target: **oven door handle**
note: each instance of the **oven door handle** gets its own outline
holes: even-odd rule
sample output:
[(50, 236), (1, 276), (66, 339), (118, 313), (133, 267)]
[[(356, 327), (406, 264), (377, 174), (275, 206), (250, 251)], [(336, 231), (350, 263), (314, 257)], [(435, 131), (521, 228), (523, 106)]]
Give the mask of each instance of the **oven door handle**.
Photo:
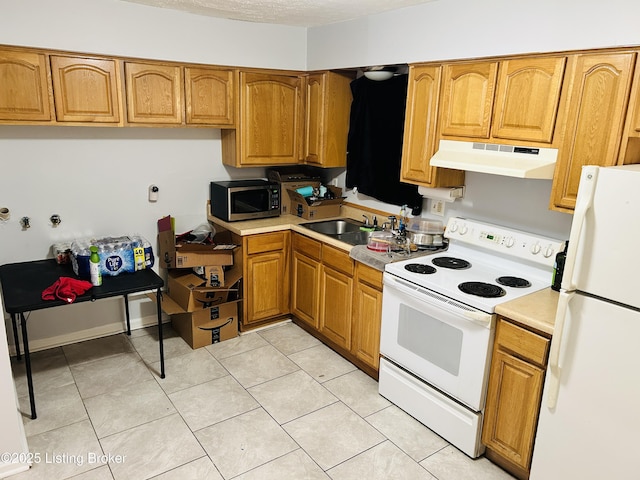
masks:
[(385, 273), (384, 276), (383, 301), (384, 303), (384, 288), (388, 288), (395, 289), (407, 295), (409, 295), (421, 301), (425, 301), (425, 295), (434, 300), (431, 304), (446, 311), (454, 313), (476, 324), (489, 329), (493, 327), (494, 321), (494, 315), (480, 311), (469, 310), (470, 307), (435, 292), (428, 290), (399, 278)]

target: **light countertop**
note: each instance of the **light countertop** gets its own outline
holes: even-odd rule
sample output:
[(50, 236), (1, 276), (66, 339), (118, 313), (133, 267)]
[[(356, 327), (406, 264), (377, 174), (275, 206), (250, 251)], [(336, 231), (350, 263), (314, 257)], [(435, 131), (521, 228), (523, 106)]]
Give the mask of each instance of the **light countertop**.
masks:
[[(343, 250), (349, 251), (354, 247), (350, 244), (339, 241), (331, 237), (300, 226), (300, 224), (312, 222), (311, 220), (306, 219), (296, 216), (287, 214), (276, 217), (244, 221), (228, 222), (209, 215), (208, 220), (217, 225), (238, 235), (243, 236), (287, 230), (295, 231)], [(327, 218), (316, 221), (322, 221), (332, 219)], [(331, 218), (345, 218), (343, 216)]]
[(226, 222), (216, 217), (209, 215), (208, 220), (217, 225), (240, 236), (268, 233), (276, 231), (289, 230), (297, 232), (350, 253), (351, 257), (356, 260), (378, 270), (383, 271), (386, 263), (423, 255), (430, 252), (420, 252), (407, 256), (394, 253), (390, 255), (385, 253), (369, 252), (363, 244), (355, 246), (338, 240), (330, 236), (322, 234), (301, 226), (304, 223), (329, 220), (335, 218), (351, 218), (360, 221), (363, 212), (356, 208), (342, 205), (341, 216), (316, 220), (310, 220), (288, 214), (270, 218), (232, 222)]
[[(558, 297), (558, 293), (550, 288), (542, 290), (496, 306), (496, 313), (549, 335), (553, 334)], [(311, 221), (297, 216), (287, 214), (271, 218), (232, 222), (226, 222), (216, 217), (208, 216), (209, 221), (240, 236), (251, 235), (286, 230), (295, 231), (350, 253), (354, 246), (300, 226)], [(400, 260), (407, 257), (393, 258), (384, 258), (380, 261), (368, 262), (364, 256), (356, 255), (358, 260), (380, 270), (384, 268), (384, 262)], [(359, 219), (360, 212), (355, 209), (346, 209), (339, 218), (347, 217)], [(327, 219), (316, 220), (322, 221)]]
[(496, 306), (494, 311), (498, 314), (532, 328), (551, 335), (553, 334), (559, 293), (549, 287), (539, 291)]

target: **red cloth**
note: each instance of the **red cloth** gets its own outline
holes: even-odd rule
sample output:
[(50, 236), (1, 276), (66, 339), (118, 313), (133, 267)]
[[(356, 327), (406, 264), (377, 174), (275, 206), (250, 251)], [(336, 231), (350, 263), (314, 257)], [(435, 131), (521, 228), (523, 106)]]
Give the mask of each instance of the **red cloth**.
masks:
[(90, 282), (67, 277), (60, 277), (56, 282), (42, 292), (42, 300), (52, 300), (59, 299), (71, 303), (76, 300), (76, 296), (84, 293), (93, 286)]

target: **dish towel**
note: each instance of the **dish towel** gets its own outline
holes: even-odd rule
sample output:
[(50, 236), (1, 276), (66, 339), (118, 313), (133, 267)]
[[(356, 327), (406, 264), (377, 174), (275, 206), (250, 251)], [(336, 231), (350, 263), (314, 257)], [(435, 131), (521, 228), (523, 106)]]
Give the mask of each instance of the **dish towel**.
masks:
[(75, 300), (77, 295), (80, 295), (84, 293), (93, 286), (89, 281), (79, 280), (69, 277), (60, 277), (58, 280), (42, 292), (42, 300), (52, 300), (59, 299), (72, 304)]

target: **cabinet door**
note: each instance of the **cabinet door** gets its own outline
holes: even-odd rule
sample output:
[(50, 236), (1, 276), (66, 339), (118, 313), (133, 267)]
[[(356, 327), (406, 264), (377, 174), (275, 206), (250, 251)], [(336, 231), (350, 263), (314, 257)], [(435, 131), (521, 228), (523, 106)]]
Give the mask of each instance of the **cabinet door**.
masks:
[(89, 122), (116, 123), (120, 122), (121, 103), (120, 98), (120, 75), (117, 61), (109, 59), (59, 56), (51, 56), (51, 66), (57, 122)]
[(283, 286), (287, 284), (289, 280), (286, 276), (286, 256), (284, 252), (272, 252), (270, 253), (248, 256), (246, 262), (246, 293), (244, 301), (247, 312), (246, 323), (249, 324), (288, 313), (288, 297), (285, 297)]
[(178, 66), (137, 63), (125, 62), (126, 90), (128, 122), (144, 124), (181, 124), (183, 119), (183, 86), (182, 69)]
[(566, 58), (562, 57), (552, 57), (548, 58), (538, 58), (511, 60), (501, 62), (495, 105), (494, 119), (492, 123), (492, 136), (499, 138), (547, 143), (552, 143), (559, 103)]
[(306, 87), (305, 132), (305, 162), (312, 164), (320, 164), (323, 156), (322, 147), (324, 142), (323, 131), (323, 127), (326, 122), (324, 115), (325, 112), (324, 103), (326, 83), (326, 77), (322, 74), (312, 74), (307, 77), (305, 83)]
[(292, 313), (312, 327), (317, 330), (319, 329), (319, 299), (320, 273), (321, 267), (319, 262), (298, 252), (294, 251), (292, 258), (292, 290), (291, 307)]
[(302, 121), (302, 79), (298, 76), (240, 72), (241, 115), (238, 133), (240, 145), (240, 162), (241, 166), (291, 164), (298, 163), (301, 157)]
[(498, 65), (498, 62), (479, 62), (477, 63), (468, 63), (445, 65), (443, 72), (443, 82), (440, 133), (445, 136), (456, 136), (489, 139), (490, 125)]
[(320, 292), (321, 303), (320, 310), (320, 332), (326, 337), (339, 346), (349, 350), (351, 343), (352, 288), (353, 282), (352, 277), (323, 264), (321, 271)]
[(544, 371), (540, 368), (498, 349), (494, 353), (490, 376), (490, 381), (486, 405), (482, 439), (483, 443), (516, 465), (524, 469), (529, 469), (534, 439), (541, 399)]
[(486, 456), (508, 470), (518, 478), (528, 479), (535, 434), (540, 408), (544, 376), (549, 352), (550, 339), (500, 318), (497, 323), (485, 411), (482, 440), (487, 447)]
[(226, 126), (233, 125), (235, 119), (234, 112), (235, 90), (236, 84), (235, 80), (236, 74), (235, 70), (223, 69), (185, 67), (185, 86), (186, 124), (203, 125), (215, 125)]
[[(352, 334), (352, 352), (356, 357), (377, 370), (379, 366), (379, 357), (380, 335), (382, 308), (382, 273), (361, 264), (357, 264), (356, 282), (354, 286)], [(373, 282), (375, 286), (368, 284)]]
[(619, 53), (617, 54), (588, 54), (576, 56), (570, 92), (566, 132), (560, 148), (552, 188), (553, 206), (559, 210), (570, 211), (574, 208), (582, 166), (587, 165), (611, 166), (616, 164), (629, 94), (633, 66), (635, 61), (635, 53)]
[(290, 290), (289, 263), (290, 233), (283, 231), (270, 233), (251, 235), (243, 238), (244, 305), (243, 320), (243, 325), (247, 325), (287, 314), (289, 313)]
[(51, 103), (46, 56), (42, 54), (26, 52), (20, 52), (0, 49), (0, 120), (35, 121), (51, 121)]
[(407, 103), (405, 121), (402, 160), (401, 180), (429, 185), (433, 183), (434, 171), (429, 162), (436, 150), (436, 124), (438, 109), (440, 81), (442, 68), (438, 66), (411, 66), (409, 71)]
[(352, 96), (350, 87), (351, 77), (333, 72), (323, 72), (308, 75), (305, 82), (306, 88), (305, 129), (304, 146), (305, 150), (304, 157), (306, 163), (323, 167), (346, 167), (346, 154)]

